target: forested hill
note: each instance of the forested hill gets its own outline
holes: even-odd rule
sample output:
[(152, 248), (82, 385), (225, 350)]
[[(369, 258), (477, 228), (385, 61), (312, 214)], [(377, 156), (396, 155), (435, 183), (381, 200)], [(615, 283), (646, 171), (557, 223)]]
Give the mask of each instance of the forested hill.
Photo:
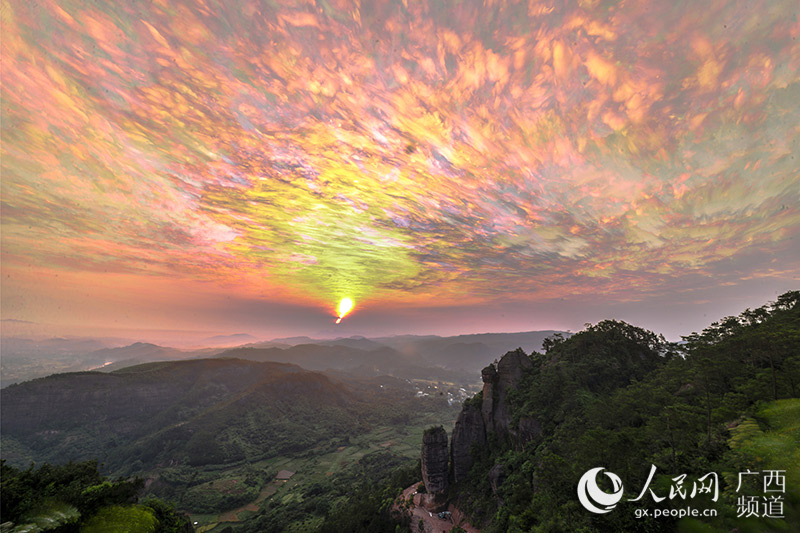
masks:
[[(604, 321), (566, 339), (555, 336), (545, 343), (544, 353), (521, 354), (528, 362), (516, 365), (520, 378), (510, 387), (503, 387), (502, 378), (514, 374), (507, 368), (521, 356), (514, 351), (484, 371), (485, 391), (466, 402), (455, 428), (452, 450), (456, 459), (456, 483), (449, 496), (490, 532), (549, 531), (746, 531), (784, 530), (800, 523), (800, 385), (800, 292), (793, 291), (762, 307), (720, 321), (674, 345), (661, 337), (623, 322)], [(781, 517), (763, 518), (763, 500), (757, 499), (756, 512), (744, 518), (737, 490), (738, 473), (747, 471), (786, 470), (785, 493), (781, 493)], [(584, 472), (600, 466), (624, 479), (624, 497), (613, 511), (595, 515), (580, 504), (575, 490)], [(706, 496), (667, 498), (676, 477), (687, 473), (686, 488), (690, 491), (693, 481), (710, 472), (718, 472), (720, 495), (715, 503)], [(717, 510), (717, 518), (635, 518), (636, 509), (648, 506), (668, 511), (688, 505)], [(664, 501), (630, 502), (645, 485), (653, 464), (657, 468), (651, 487)], [(472, 465), (460, 479), (458, 468), (466, 460)]]
[[(95, 519), (95, 505), (82, 493), (95, 494), (95, 485), (104, 485), (98, 495), (109, 509), (100, 517), (126, 519), (137, 516), (146, 524), (163, 524), (168, 513), (148, 497), (154, 495), (174, 503), (181, 513), (188, 512), (198, 529), (209, 531), (317, 531), (331, 514), (334, 523), (341, 518), (336, 512), (352, 497), (359, 506), (379, 495), (378, 504), (414, 480), (414, 463), (423, 427), (431, 423), (451, 423), (458, 409), (447, 401), (452, 385), (431, 385), (429, 389), (440, 393), (418, 394), (418, 385), (392, 377), (354, 378), (308, 371), (291, 364), (216, 358), (144, 364), (109, 373), (85, 372), (55, 375), (15, 385), (0, 391), (2, 409), (3, 495), (18, 495), (0, 510), (1, 522), (12, 521), (19, 526), (63, 512), (71, 525)], [(147, 500), (135, 501), (142, 487), (138, 484), (120, 500), (118, 492), (130, 485), (107, 484), (92, 473), (76, 487), (69, 479), (84, 468), (64, 462), (95, 460), (104, 476), (142, 477)], [(388, 506), (373, 518), (382, 525), (392, 523)], [(377, 487), (382, 481), (402, 479), (396, 487)], [(28, 501), (28, 493), (43, 494), (44, 501)], [(46, 506), (53, 497), (57, 507)]]
[(357, 429), (368, 399), (341, 383), (335, 382), (323, 374), (306, 371), (294, 365), (226, 359), (208, 359), (145, 364), (110, 373), (88, 372), (55, 375), (2, 389), (2, 432), (4, 458), (14, 464), (23, 465), (32, 460), (60, 463), (69, 460), (99, 459), (112, 471), (138, 471), (151, 465), (187, 462), (191, 465), (224, 464), (305, 449), (334, 435), (343, 436)]

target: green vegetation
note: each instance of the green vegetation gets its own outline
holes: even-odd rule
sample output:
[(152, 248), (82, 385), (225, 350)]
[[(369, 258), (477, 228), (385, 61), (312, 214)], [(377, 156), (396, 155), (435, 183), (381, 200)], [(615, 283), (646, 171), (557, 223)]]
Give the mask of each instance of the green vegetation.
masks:
[[(396, 490), (379, 486), (392, 469), (413, 466), (419, 454), (424, 427), (452, 424), (459, 409), (440, 395), (415, 398), (416, 386), (394, 378), (337, 380), (290, 365), (225, 359), (139, 365), (109, 374), (84, 373), (56, 376), (9, 387), (3, 391), (3, 452), (10, 465), (20, 466), (35, 461), (96, 457), (103, 461), (105, 470), (114, 476), (139, 476), (148, 481), (146, 493), (174, 502), (179, 510), (189, 513), (200, 531), (312, 531), (321, 528), (328, 514), (346, 507), (352, 492), (365, 486), (379, 494)], [(100, 479), (84, 498), (102, 500), (109, 487)], [(144, 499), (161, 525), (170, 515), (170, 510)], [(281, 470), (296, 472), (288, 481), (275, 479)], [(109, 519), (124, 512), (119, 509), (97, 519)], [(134, 507), (123, 511), (143, 518)], [(114, 501), (125, 508), (135, 502)]]
[[(83, 373), (52, 377), (4, 389), (3, 452), (14, 460), (2, 465), (2, 521), (6, 530), (101, 531), (131, 527), (130, 531), (188, 531), (187, 511), (200, 532), (417, 531), (406, 512), (409, 503), (397, 499), (403, 488), (419, 480), (418, 458), (423, 433), (442, 426), (451, 428), (457, 412), (441, 395), (414, 398), (415, 388), (402, 381), (336, 380), (289, 365), (224, 359), (142, 365), (110, 374)], [(533, 367), (507, 396), (511, 433), (489, 434), (488, 446), (473, 446), (473, 467), (465, 481), (451, 487), (453, 500), (487, 531), (679, 531), (701, 532), (785, 530), (800, 519), (798, 424), (800, 414), (800, 293), (793, 292), (762, 308), (725, 319), (675, 345), (644, 329), (616, 321), (604, 321), (568, 338), (553, 335), (531, 359)], [(690, 499), (693, 507), (717, 509), (717, 518), (640, 520), (633, 513), (640, 508), (677, 509), (688, 503), (682, 498), (630, 502), (644, 487), (653, 464), (657, 469), (650, 486), (656, 494), (668, 495), (676, 477), (687, 473), (686, 488), (707, 472), (719, 473), (720, 498), (714, 503), (707, 494)], [(737, 517), (739, 472), (786, 470), (784, 518)], [(576, 484), (584, 471), (601, 466), (623, 479), (625, 496), (612, 512), (598, 516), (583, 509), (576, 496)], [(94, 462), (23, 468), (28, 462), (87, 457), (99, 457), (116, 480), (104, 478)], [(133, 475), (148, 479), (147, 497), (140, 499), (144, 481), (124, 479)], [(465, 406), (480, 407), (482, 392), (465, 402)], [(746, 479), (742, 490), (758, 491), (757, 482)], [(532, 440), (520, 441), (524, 423)]]
[[(792, 398), (765, 403), (756, 411), (753, 417), (744, 417), (730, 432), (731, 436), (728, 442), (730, 449), (726, 454), (724, 464), (727, 468), (723, 473), (727, 487), (722, 496), (725, 505), (721, 506), (721, 515), (712, 528), (706, 526), (706, 531), (717, 533), (727, 532), (735, 527), (742, 533), (758, 533), (766, 531), (783, 531), (788, 524), (800, 524), (800, 444), (800, 399)], [(763, 477), (743, 475), (743, 490), (736, 492), (739, 482), (739, 473), (749, 471), (785, 471), (785, 489), (783, 510), (784, 520), (759, 517), (739, 517), (738, 512), (740, 495), (763, 495)], [(686, 520), (679, 529), (688, 533), (695, 530), (697, 520)], [(763, 502), (759, 501), (761, 510)]]
[(182, 504), (188, 506), (194, 512), (202, 514), (209, 513), (214, 513), (224, 510), (234, 509), (255, 500), (259, 494), (258, 487), (241, 483), (236, 479), (219, 479), (190, 487), (181, 497)]
[(96, 462), (71, 463), (57, 466), (45, 464), (36, 469), (32, 466), (23, 470), (14, 468), (2, 461), (1, 470), (0, 503), (4, 532), (40, 531), (83, 532), (180, 533), (193, 531), (187, 516), (178, 513), (170, 504), (151, 497), (137, 504), (137, 494), (143, 489), (143, 481), (139, 479), (109, 481), (99, 473)]
[(101, 508), (95, 515), (89, 519), (81, 529), (81, 533), (105, 533), (109, 532), (122, 533), (149, 533), (157, 531), (158, 522), (152, 510), (142, 506), (129, 505), (128, 506), (115, 505)]
[(133, 475), (176, 464), (215, 470), (256, 463), (275, 457), (301, 455), (312, 449), (330, 451), (346, 443), (349, 436), (364, 434), (381, 425), (414, 425), (431, 411), (456, 413), (456, 408), (449, 408), (444, 398), (414, 398), (414, 388), (402, 381), (386, 381), (385, 387), (365, 380), (346, 383), (332, 380), (322, 374), (304, 371), (291, 365), (224, 359), (145, 364), (108, 374), (82, 373), (53, 376), (3, 389), (2, 447), (9, 464), (24, 466), (31, 462), (99, 459), (114, 475)]
[[(798, 523), (798, 433), (800, 381), (800, 291), (783, 294), (776, 302), (715, 323), (699, 334), (691, 334), (683, 344), (672, 344), (652, 333), (621, 322), (605, 320), (567, 339), (553, 338), (545, 344), (545, 354), (532, 353), (533, 368), (509, 398), (515, 424), (523, 417), (534, 418), (542, 427), (541, 437), (525, 443), (491, 435), (489, 446), (474, 451), (474, 464), (468, 479), (452, 493), (476, 522), (489, 524), (486, 531), (675, 531), (729, 531), (736, 526), (743, 531), (787, 530), (788, 524)], [(785, 518), (743, 519), (737, 516), (737, 473), (747, 471), (786, 470)], [(617, 474), (624, 482), (625, 496), (612, 512), (594, 515), (581, 507), (576, 494), (577, 482), (584, 472), (598, 466)], [(706, 494), (689, 500), (676, 496), (657, 503), (648, 494), (643, 501), (633, 502), (646, 483), (652, 464), (658, 468), (650, 486), (656, 494), (667, 497), (678, 475), (687, 474), (685, 487), (711, 471), (719, 474), (721, 497), (714, 503)], [(664, 509), (685, 507), (687, 502), (697, 508), (717, 508), (717, 518), (685, 519), (678, 522), (677, 518), (635, 519), (635, 509), (645, 507)], [(507, 475), (494, 494), (489, 482), (488, 471), (499, 462)]]
[(418, 463), (390, 452), (376, 452), (365, 456), (352, 467), (326, 479), (305, 486), (294, 502), (271, 500), (259, 514), (235, 531), (252, 532), (312, 531), (335, 532), (347, 531), (355, 533), (381, 531), (395, 531), (396, 524), (403, 523), (403, 517), (391, 510), (393, 504), (404, 488), (418, 479), (419, 473)]
[[(198, 502), (192, 499), (196, 493), (176, 485), (170, 497), (179, 502), (182, 508), (192, 509), (192, 519), (199, 521), (200, 532), (243, 531), (247, 532), (292, 531), (300, 532), (317, 531), (324, 527), (331, 531), (383, 531), (387, 529), (369, 529), (377, 524), (392, 524), (389, 531), (394, 531), (396, 523), (402, 524), (402, 515), (393, 516), (389, 504), (406, 487), (419, 479), (418, 460), (423, 430), (434, 422), (452, 424), (455, 412), (449, 408), (442, 411), (436, 408), (412, 414), (412, 422), (408, 427), (379, 426), (365, 433), (349, 437), (346, 442), (339, 440), (336, 448), (317, 448), (292, 456), (281, 456), (225, 470), (198, 469), (185, 466), (163, 470), (161, 479), (151, 487), (161, 495), (164, 487), (159, 485), (164, 478), (194, 479), (193, 486), (225, 488), (249, 482), (259, 489), (258, 496), (249, 502), (226, 512), (195, 514)], [(287, 481), (275, 480), (275, 474), (283, 469), (296, 473)], [(429, 408), (441, 404), (428, 401)], [(365, 520), (364, 530), (356, 525)], [(336, 529), (345, 523), (351, 524), (344, 529)]]
[(466, 399), (463, 403), (463, 407), (477, 407), (479, 410), (483, 401), (483, 391), (480, 391), (472, 397)]

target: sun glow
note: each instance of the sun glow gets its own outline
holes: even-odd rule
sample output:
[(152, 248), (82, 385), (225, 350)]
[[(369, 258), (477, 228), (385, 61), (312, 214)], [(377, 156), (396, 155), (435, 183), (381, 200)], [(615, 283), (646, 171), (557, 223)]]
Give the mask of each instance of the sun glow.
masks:
[(348, 297), (344, 297), (340, 302), (338, 307), (338, 311), (339, 315), (336, 321), (336, 324), (339, 324), (344, 317), (353, 309), (354, 303), (352, 299)]
[(3, 327), (39, 328), (64, 322), (82, 331), (93, 322), (180, 330), (196, 325), (196, 313), (240, 327), (228, 306), (235, 304), (260, 327), (262, 313), (246, 311), (253, 301), (272, 309), (293, 301), (317, 320), (341, 319), (337, 297), (369, 302), (370, 323), (404, 309), (469, 309), (484, 316), (482, 305), (531, 304), (600, 296), (621, 302), (681, 294), (691, 279), (705, 290), (733, 290), (743, 284), (778, 283), (787, 290), (796, 285), (800, 194), (797, 154), (800, 141), (800, 49), (796, 0), (709, 0), (702, 15), (688, 3), (639, 0), (616, 10), (597, 0), (559, 2), (527, 1), (400, 2), (396, 0), (310, 2), (249, 0), (238, 9), (205, 0), (139, 3), (114, 1), (2, 0), (1, 166), (2, 196), (2, 301)]

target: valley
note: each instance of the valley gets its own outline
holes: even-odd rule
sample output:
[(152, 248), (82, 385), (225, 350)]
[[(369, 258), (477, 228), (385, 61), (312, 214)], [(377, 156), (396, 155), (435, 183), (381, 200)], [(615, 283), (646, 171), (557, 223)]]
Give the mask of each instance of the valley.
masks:
[[(420, 338), (394, 343), (355, 338), (312, 344), (243, 346), (202, 358), (146, 363), (114, 370), (58, 374), (8, 386), (1, 391), (0, 435), (5, 469), (16, 479), (34, 475), (21, 469), (34, 462), (48, 475), (50, 462), (68, 470), (88, 469), (70, 461), (99, 461), (101, 473), (115, 480), (87, 486), (76, 500), (39, 502), (21, 520), (61, 519), (90, 525), (110, 517), (177, 523), (182, 516), (186, 526), (141, 531), (221, 533), (435, 531), (565, 531), (575, 523), (587, 531), (635, 531), (639, 523), (632, 495), (608, 516), (581, 509), (575, 494), (575, 482), (591, 466), (606, 465), (637, 487), (645, 484), (643, 464), (659, 470), (652, 490), (672, 496), (653, 500), (665, 513), (677, 508), (669, 484), (687, 474), (692, 479), (718, 471), (720, 499), (697, 493), (697, 503), (715, 511), (713, 520), (667, 519), (646, 522), (653, 531), (778, 531), (797, 518), (797, 448), (798, 318), (800, 295), (795, 290), (755, 310), (744, 310), (674, 344), (653, 332), (620, 321), (605, 320), (573, 335), (552, 334), (533, 350), (518, 348), (490, 358), (472, 342)], [(781, 516), (752, 519), (737, 516), (736, 471), (786, 472), (786, 499), (779, 497)], [(88, 508), (85, 499), (97, 492), (112, 506)], [(467, 354), (460, 368), (453, 355), (460, 348)], [(408, 347), (428, 349), (424, 356)]]
[(349, 498), (352, 487), (380, 479), (391, 469), (415, 468), (424, 427), (454, 422), (462, 398), (477, 391), (476, 385), (427, 379), (399, 379), (391, 376), (359, 377), (340, 372), (312, 372), (293, 364), (256, 361), (221, 357), (141, 364), (109, 372), (85, 372), (58, 374), (11, 386), (2, 390), (3, 415), (0, 430), (4, 461), (22, 468), (31, 463), (100, 460), (102, 471), (112, 477), (142, 477), (146, 493), (174, 502), (178, 509), (188, 513), (194, 526), (201, 531), (224, 531), (227, 526), (253, 524), (254, 531), (304, 531), (320, 527), (328, 511)]

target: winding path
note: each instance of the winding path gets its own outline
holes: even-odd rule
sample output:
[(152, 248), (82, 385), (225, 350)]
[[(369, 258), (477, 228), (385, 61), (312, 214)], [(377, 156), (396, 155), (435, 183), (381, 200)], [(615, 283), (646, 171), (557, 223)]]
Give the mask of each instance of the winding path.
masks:
[[(436, 513), (432, 513), (425, 509), (419, 505), (421, 496), (415, 492), (420, 482), (417, 482), (412, 485), (403, 491), (403, 500), (408, 500), (409, 496), (413, 496), (413, 504), (409, 509), (411, 512), (411, 528), (413, 532), (428, 533), (449, 533), (453, 527), (457, 525), (468, 533), (480, 533), (480, 530), (468, 523), (466, 517), (452, 504), (448, 505), (448, 509), (451, 513), (451, 517), (447, 519), (440, 519)], [(424, 529), (422, 530), (418, 529), (418, 525), (421, 519)]]

